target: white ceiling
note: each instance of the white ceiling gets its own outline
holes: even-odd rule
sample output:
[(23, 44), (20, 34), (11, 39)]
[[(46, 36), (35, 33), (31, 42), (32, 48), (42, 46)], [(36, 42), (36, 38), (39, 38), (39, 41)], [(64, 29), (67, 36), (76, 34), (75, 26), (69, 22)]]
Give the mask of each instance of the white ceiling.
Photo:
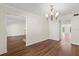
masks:
[(49, 12), (50, 8), (49, 10), (50, 6), (50, 5), (54, 5), (55, 10), (59, 12), (61, 14), (59, 15), (64, 15), (72, 13), (77, 12), (79, 11), (79, 4), (77, 3), (50, 3), (52, 4), (48, 3), (7, 3), (9, 4), (5, 4), (10, 6), (13, 7), (20, 9), (24, 11), (32, 12), (40, 15), (44, 15)]
[[(54, 10), (56, 11), (59, 12), (59, 15), (62, 16), (62, 15), (66, 15), (66, 14), (74, 14), (74, 13), (79, 13), (79, 3), (52, 3), (50, 4), (50, 3), (8, 3), (8, 4), (4, 4), (10, 6), (11, 7), (17, 8), (23, 11), (30, 12), (34, 13), (42, 16), (45, 16), (45, 14), (47, 14), (50, 11), (50, 5), (54, 5), (54, 7), (55, 9)], [(67, 20), (64, 19), (64, 20), (62, 20), (63, 21), (63, 23), (65, 23), (67, 24), (71, 22), (69, 19)], [(14, 22), (10, 20), (9, 23)], [(22, 22), (21, 20), (20, 22)], [(25, 21), (23, 21), (24, 23)], [(67, 17), (66, 17), (67, 18)], [(14, 21), (15, 22), (15, 21)]]

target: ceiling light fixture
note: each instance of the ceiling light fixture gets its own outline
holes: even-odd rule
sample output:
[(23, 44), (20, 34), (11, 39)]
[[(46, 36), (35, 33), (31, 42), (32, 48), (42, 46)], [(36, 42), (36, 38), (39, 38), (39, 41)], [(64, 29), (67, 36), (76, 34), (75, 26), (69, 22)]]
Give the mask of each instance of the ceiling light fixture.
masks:
[(56, 19), (56, 21), (59, 15), (59, 12), (56, 12), (54, 9), (53, 5), (50, 5), (50, 12), (49, 13), (45, 15), (47, 20), (49, 19), (52, 20)]

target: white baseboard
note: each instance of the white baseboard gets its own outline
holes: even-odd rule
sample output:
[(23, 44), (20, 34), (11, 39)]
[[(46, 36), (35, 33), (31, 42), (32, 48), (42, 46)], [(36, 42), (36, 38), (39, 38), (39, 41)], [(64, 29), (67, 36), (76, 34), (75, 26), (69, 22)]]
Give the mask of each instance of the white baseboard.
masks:
[(6, 49), (5, 51), (0, 51), (0, 55), (6, 53), (7, 53)]
[(78, 45), (79, 45), (79, 43), (75, 42), (71, 42), (71, 44)]
[(46, 40), (48, 39), (44, 39), (37, 41), (33, 42), (29, 43), (31, 42), (27, 43), (26, 41), (26, 46), (28, 46), (41, 42)]

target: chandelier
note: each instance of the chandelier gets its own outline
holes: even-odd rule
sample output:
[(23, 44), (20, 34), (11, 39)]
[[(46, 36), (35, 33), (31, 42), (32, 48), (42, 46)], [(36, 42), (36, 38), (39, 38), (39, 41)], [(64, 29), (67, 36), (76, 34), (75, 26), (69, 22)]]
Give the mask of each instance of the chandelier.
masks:
[(57, 20), (59, 13), (60, 12), (56, 12), (54, 9), (53, 5), (50, 5), (50, 9), (49, 13), (45, 15), (47, 20), (49, 19), (52, 20), (56, 19)]

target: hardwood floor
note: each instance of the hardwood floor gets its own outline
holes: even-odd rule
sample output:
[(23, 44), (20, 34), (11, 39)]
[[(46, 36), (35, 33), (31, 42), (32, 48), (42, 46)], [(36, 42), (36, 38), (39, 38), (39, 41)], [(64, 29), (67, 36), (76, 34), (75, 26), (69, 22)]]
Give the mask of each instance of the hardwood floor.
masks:
[(7, 45), (8, 49), (7, 47), (8, 52), (2, 55), (7, 55), (5, 54), (9, 55), (19, 51), (25, 48), (26, 48), (25, 43), (23, 40), (25, 37), (25, 35), (22, 35), (18, 36), (11, 36), (7, 37)]
[(25, 47), (25, 42), (22, 40), (25, 39), (25, 35), (21, 35), (19, 36), (11, 36), (7, 38), (7, 43), (8, 51), (12, 51), (15, 47), (15, 50), (19, 50), (18, 49), (17, 47), (22, 48), (20, 47)]
[[(8, 52), (2, 55), (3, 56), (79, 56), (79, 46), (78, 45), (68, 44), (58, 41), (52, 40), (49, 39), (35, 44), (31, 45), (26, 47), (24, 42), (21, 37), (21, 40), (18, 41), (18, 38), (15, 39), (16, 42), (12, 43), (14, 41), (10, 41), (12, 42), (8, 44), (9, 48), (8, 46)], [(11, 39), (10, 37), (9, 39)], [(19, 39), (20, 39), (20, 38), (19, 37)], [(64, 44), (61, 44), (62, 43)]]

